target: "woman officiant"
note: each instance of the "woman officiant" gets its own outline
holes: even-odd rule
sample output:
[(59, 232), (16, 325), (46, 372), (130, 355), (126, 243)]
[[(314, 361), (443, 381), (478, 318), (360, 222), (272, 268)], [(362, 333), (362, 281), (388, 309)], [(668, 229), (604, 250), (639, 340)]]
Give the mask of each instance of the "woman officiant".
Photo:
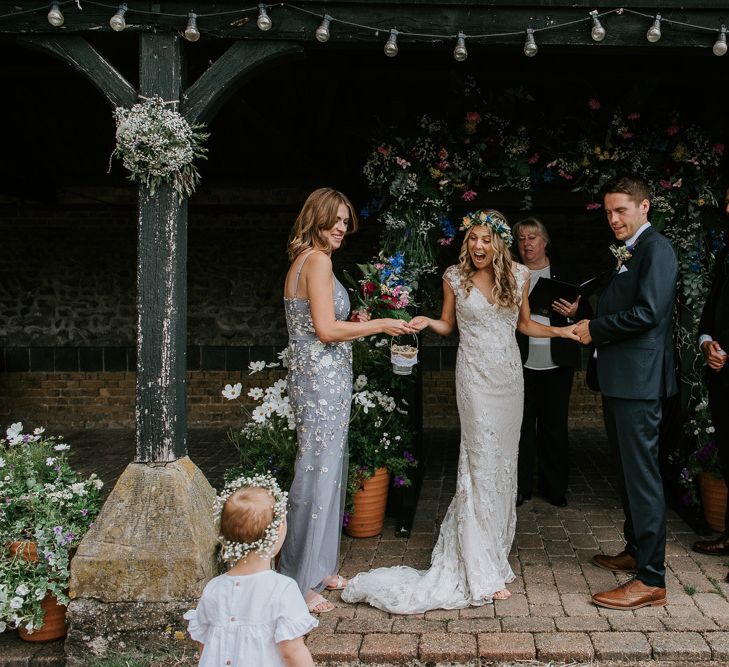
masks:
[[(539, 494), (555, 506), (562, 507), (567, 505), (566, 494), (568, 483), (569, 452), (568, 437), (568, 410), (575, 366), (580, 366), (580, 349), (576, 342), (563, 338), (531, 338), (517, 332), (516, 336), (522, 359), (524, 378), (524, 408), (519, 447), (517, 507), (532, 497), (535, 458), (537, 462)], [(575, 285), (575, 276), (567, 267), (551, 261), (549, 254), (550, 238), (546, 227), (538, 219), (531, 217), (517, 223), (513, 230), (521, 260), (530, 271), (530, 294), (541, 278), (552, 278)], [(590, 308), (578, 296), (574, 302), (564, 299), (554, 300), (549, 311), (538, 312), (532, 307), (531, 319), (546, 325), (562, 326), (590, 316)]]

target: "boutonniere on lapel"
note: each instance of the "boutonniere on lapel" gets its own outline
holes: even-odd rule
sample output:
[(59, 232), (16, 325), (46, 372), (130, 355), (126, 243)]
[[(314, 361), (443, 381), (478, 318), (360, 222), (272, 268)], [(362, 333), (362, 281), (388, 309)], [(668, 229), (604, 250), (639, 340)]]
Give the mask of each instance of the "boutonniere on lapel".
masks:
[(632, 256), (631, 250), (627, 246), (623, 245), (617, 246), (613, 243), (610, 247), (610, 250), (616, 259), (617, 261), (616, 270), (620, 270), (620, 269)]

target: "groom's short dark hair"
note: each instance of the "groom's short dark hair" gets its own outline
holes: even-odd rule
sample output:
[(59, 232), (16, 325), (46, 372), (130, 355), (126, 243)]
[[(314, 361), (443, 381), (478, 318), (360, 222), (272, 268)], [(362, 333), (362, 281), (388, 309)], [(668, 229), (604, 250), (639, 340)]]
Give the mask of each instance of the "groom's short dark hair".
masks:
[(603, 188), (603, 195), (615, 193), (622, 193), (627, 195), (637, 204), (641, 202), (645, 199), (650, 199), (650, 189), (644, 180), (636, 175), (620, 175), (609, 180)]

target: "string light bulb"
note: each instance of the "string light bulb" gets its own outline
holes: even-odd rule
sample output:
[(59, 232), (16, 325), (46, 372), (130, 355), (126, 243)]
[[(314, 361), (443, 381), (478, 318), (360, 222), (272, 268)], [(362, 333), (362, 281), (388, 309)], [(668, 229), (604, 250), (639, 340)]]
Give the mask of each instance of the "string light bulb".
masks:
[(395, 29), (391, 29), (388, 39), (384, 47), (384, 52), (386, 56), (391, 58), (396, 56), (398, 53), (398, 48), (397, 41), (398, 31)]
[(712, 49), (713, 54), (717, 56), (724, 56), (727, 52), (727, 48), (726, 27), (722, 25)]
[(459, 62), (462, 62), (466, 60), (468, 56), (468, 53), (465, 44), (465, 35), (461, 30), (458, 34), (457, 43), (454, 49), (453, 54), (454, 59)]
[(115, 14), (111, 18), (109, 22), (111, 29), (117, 32), (123, 31), (127, 26), (125, 18), (128, 8), (126, 4), (120, 4)]
[(658, 42), (661, 38), (662, 34), (660, 25), (661, 19), (661, 15), (657, 14), (652, 25), (648, 30), (646, 34), (646, 37), (649, 42), (654, 43)]
[(257, 19), (257, 24), (258, 28), (262, 31), (267, 31), (271, 29), (273, 24), (268, 14), (266, 5), (262, 3), (258, 5), (259, 11)]
[(315, 36), (318, 41), (322, 43), (326, 43), (330, 38), (330, 29), (329, 29), (332, 17), (325, 13), (322, 22), (315, 32)]
[(538, 52), (538, 46), (536, 43), (534, 36), (534, 30), (529, 27), (526, 31), (526, 38), (523, 49), (524, 53), (527, 57), (531, 57), (535, 56)]
[(194, 42), (198, 41), (200, 37), (200, 33), (197, 26), (197, 15), (193, 12), (189, 12), (188, 17), (188, 23), (184, 31), (183, 35), (186, 40), (190, 42)]
[(592, 25), (591, 35), (592, 39), (597, 42), (600, 42), (604, 40), (606, 36), (606, 30), (602, 25), (599, 19), (597, 10), (594, 10), (589, 13), (592, 17), (593, 27)]
[(47, 15), (47, 19), (50, 25), (54, 27), (61, 27), (64, 23), (64, 17), (59, 5), (59, 2), (55, 1), (51, 3), (51, 7)]

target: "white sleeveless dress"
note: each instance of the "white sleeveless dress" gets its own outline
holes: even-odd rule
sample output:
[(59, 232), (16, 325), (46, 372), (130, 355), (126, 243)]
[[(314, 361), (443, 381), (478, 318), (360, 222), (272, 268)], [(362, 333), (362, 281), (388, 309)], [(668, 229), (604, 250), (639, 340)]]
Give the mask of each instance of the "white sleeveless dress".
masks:
[[(450, 266), (443, 275), (456, 295), (456, 315), (460, 338), (456, 367), (456, 393), (461, 429), (461, 439), (456, 492), (441, 526), (440, 534), (432, 554), (430, 569), (423, 571), (403, 566), (380, 568), (356, 575), (343, 591), (342, 599), (348, 603), (363, 601), (391, 613), (414, 614), (437, 608), (453, 609), (490, 603), (494, 594), (515, 578), (507, 558), (515, 535), (518, 447), (523, 407), (523, 380), (521, 360), (515, 337), (518, 312), (492, 305), (475, 286), (467, 295), (457, 266)], [(515, 263), (514, 268), (519, 296), (529, 275), (527, 268)]]

